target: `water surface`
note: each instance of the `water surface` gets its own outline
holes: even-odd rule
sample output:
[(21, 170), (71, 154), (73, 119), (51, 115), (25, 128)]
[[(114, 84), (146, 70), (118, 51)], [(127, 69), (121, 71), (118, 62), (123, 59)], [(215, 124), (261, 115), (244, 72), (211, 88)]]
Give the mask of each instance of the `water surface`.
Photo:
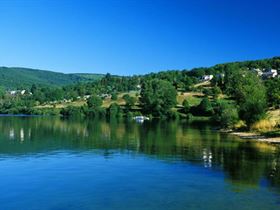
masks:
[(231, 135), (223, 134), (214, 131), (208, 126), (201, 124), (192, 125), (182, 122), (150, 122), (139, 124), (133, 122), (103, 121), (74, 121), (51, 118), (37, 117), (0, 117), (0, 209), (71, 209), (132, 209), (147, 209), (158, 210), (173, 209), (177, 210), (186, 209), (280, 209), (280, 152), (279, 147), (262, 143), (247, 142)]

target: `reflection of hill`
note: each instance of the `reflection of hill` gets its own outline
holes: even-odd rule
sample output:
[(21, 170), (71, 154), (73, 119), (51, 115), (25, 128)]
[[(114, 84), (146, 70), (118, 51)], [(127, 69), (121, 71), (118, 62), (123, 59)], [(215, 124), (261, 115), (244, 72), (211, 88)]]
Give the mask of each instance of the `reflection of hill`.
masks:
[(103, 121), (72, 121), (55, 118), (20, 118), (6, 117), (0, 119), (0, 156), (13, 156), (51, 152), (57, 150), (68, 150), (72, 152), (79, 152), (93, 150), (103, 150), (104, 154), (108, 155), (112, 152), (125, 152), (140, 153), (164, 160), (175, 160), (186, 161), (209, 168), (222, 169), (226, 175), (226, 179), (231, 183), (237, 186), (254, 187), (259, 186), (260, 180), (266, 177), (271, 186), (280, 186), (279, 148), (277, 147), (264, 144), (252, 143), (247, 143), (235, 137), (211, 131), (207, 126), (199, 125), (199, 128), (190, 127), (188, 124), (172, 122), (145, 123), (141, 125), (131, 122), (127, 123), (114, 121), (109, 122)]

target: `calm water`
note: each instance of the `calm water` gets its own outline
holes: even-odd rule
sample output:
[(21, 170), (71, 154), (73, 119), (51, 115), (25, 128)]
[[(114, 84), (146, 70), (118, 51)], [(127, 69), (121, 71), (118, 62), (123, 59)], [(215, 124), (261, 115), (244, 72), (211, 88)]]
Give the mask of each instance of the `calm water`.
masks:
[(29, 210), (38, 209), (66, 210), (77, 209), (115, 209), (145, 209), (158, 210), (173, 209), (177, 210), (188, 209), (266, 209), (271, 210), (280, 208), (280, 151), (279, 147), (259, 143), (247, 142), (236, 137), (215, 132), (205, 125), (191, 125), (181, 122), (169, 122), (137, 124), (133, 122), (77, 121), (70, 121), (50, 118), (32, 117), (0, 117), (0, 209), (6, 210), (15, 209), (25, 209)]

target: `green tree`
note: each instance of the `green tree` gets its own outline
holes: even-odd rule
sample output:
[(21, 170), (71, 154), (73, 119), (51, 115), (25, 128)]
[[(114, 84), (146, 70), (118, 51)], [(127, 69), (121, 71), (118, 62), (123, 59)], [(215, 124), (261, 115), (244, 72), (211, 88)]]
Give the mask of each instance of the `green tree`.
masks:
[(231, 95), (236, 101), (239, 106), (239, 117), (246, 122), (247, 126), (249, 127), (255, 122), (263, 118), (267, 110), (266, 91), (265, 87), (262, 81), (258, 77), (258, 76), (253, 73), (249, 72), (250, 71), (240, 69), (235, 72), (233, 72), (229, 75), (226, 83), (227, 93)]
[(4, 98), (5, 94), (5, 89), (4, 88), (0, 86), (0, 99)]
[(118, 117), (120, 113), (120, 106), (116, 103), (112, 103), (108, 109), (107, 112), (108, 117), (113, 118)]
[(175, 88), (174, 87), (170, 82), (162, 80), (157, 79), (153, 79), (151, 80), (145, 81), (142, 86), (142, 89), (140, 95), (140, 102), (144, 113), (147, 114), (151, 114), (154, 116), (158, 117), (163, 116), (167, 116), (167, 115), (173, 107), (177, 104), (176, 97), (177, 93)]
[(183, 105), (183, 109), (184, 113), (187, 113), (185, 114), (189, 113), (190, 109), (190, 106), (188, 101), (186, 100), (188, 99), (185, 99), (182, 104)]
[(113, 101), (117, 100), (117, 93), (113, 92), (115, 93), (112, 93), (111, 98), (111, 100), (115, 100)]
[(221, 89), (217, 86), (214, 86), (212, 89), (212, 95), (215, 99), (216, 98), (222, 93)]
[(276, 108), (280, 108), (280, 78), (273, 78), (275, 79), (270, 79), (265, 82), (266, 90), (267, 88), (266, 94), (267, 92), (267, 97), (269, 105), (274, 107)]
[(237, 107), (233, 105), (226, 102), (218, 101), (217, 100), (214, 110), (215, 113), (213, 117), (214, 121), (218, 122), (222, 128), (231, 128), (237, 123), (239, 119)]
[(125, 94), (123, 97), (123, 98), (125, 101), (125, 107), (128, 112), (135, 104), (136, 100), (136, 98), (129, 95), (130, 94)]
[(87, 103), (88, 107), (92, 109), (98, 109), (100, 108), (102, 104), (102, 99), (98, 96), (95, 95), (91, 96), (89, 99), (88, 97)]
[(197, 107), (198, 108), (196, 108), (199, 115), (206, 115), (208, 116), (213, 114), (214, 112), (212, 105), (208, 98), (209, 97), (204, 97), (200, 103)]

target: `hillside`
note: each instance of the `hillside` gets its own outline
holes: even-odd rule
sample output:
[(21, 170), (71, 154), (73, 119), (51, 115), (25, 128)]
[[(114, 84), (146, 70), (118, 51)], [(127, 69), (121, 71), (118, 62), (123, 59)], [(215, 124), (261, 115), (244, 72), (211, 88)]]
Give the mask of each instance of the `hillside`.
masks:
[(16, 68), (0, 67), (0, 86), (4, 87), (5, 89), (28, 88), (35, 84), (45, 86), (52, 86), (56, 87), (61, 86), (82, 82), (94, 81), (103, 77), (99, 74), (67, 74), (49, 71), (25, 68)]
[(104, 76), (104, 74), (98, 74), (82, 73), (78, 73), (74, 74), (71, 74), (79, 77), (80, 77), (80, 78), (92, 81), (98, 80), (103, 78)]

